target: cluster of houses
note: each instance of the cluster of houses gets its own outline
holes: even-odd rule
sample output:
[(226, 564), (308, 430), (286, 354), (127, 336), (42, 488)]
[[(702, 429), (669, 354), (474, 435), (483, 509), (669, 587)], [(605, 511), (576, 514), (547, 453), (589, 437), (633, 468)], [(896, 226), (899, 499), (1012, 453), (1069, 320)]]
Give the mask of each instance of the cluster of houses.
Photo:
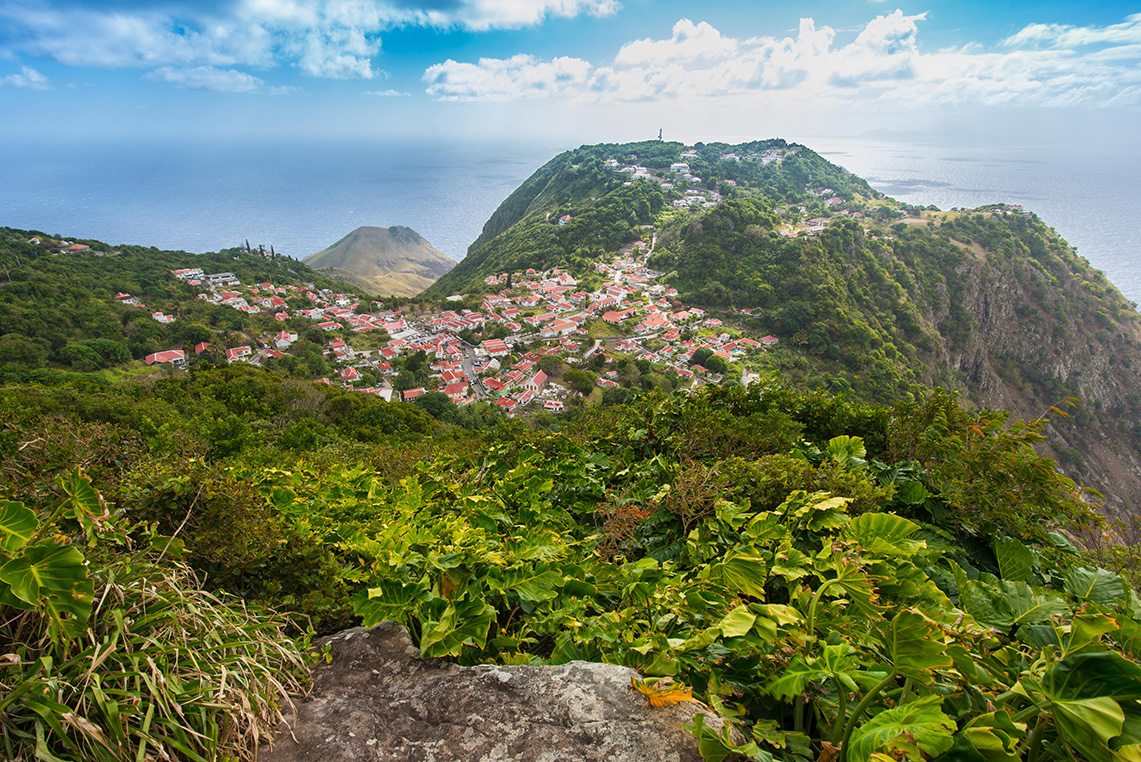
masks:
[[(613, 361), (622, 356), (660, 363), (692, 383), (717, 383), (721, 376), (691, 364), (692, 354), (704, 348), (731, 363), (777, 342), (776, 337), (734, 338), (717, 319), (708, 317), (702, 309), (681, 306), (676, 289), (660, 282), (662, 274), (645, 266), (646, 245), (641, 242), (594, 266), (603, 283), (592, 291), (583, 290), (574, 277), (562, 269), (505, 273), (485, 278), (486, 285), (503, 287), (485, 296), (478, 310), (456, 308), (419, 314), (369, 309), (378, 305), (309, 285), (242, 284), (233, 273), (208, 273), (192, 268), (173, 271), (174, 277), (203, 288), (198, 299), (251, 314), (266, 312), (279, 321), (301, 317), (330, 332), (325, 354), (337, 372), (319, 381), (407, 402), (435, 390), (461, 405), (487, 400), (509, 414), (539, 407), (559, 413), (574, 392), (548, 378), (543, 358), (553, 355), (572, 366), (582, 364), (596, 352), (605, 358), (595, 384), (602, 387), (618, 386)], [(241, 346), (219, 348), (227, 362), (261, 363), (286, 356), (299, 335), (284, 329)], [(396, 391), (393, 384), (406, 356), (423, 351), (430, 362), (430, 385)], [(172, 349), (147, 356), (147, 364), (186, 367), (188, 350)], [(389, 335), (379, 348), (354, 349), (350, 333), (383, 330)], [(590, 321), (600, 321), (611, 326), (597, 342), (590, 337)], [(473, 344), (460, 337), (489, 333), (492, 326), (502, 338), (487, 338)], [(368, 387), (364, 378), (370, 368), (382, 382)], [(192, 348), (196, 355), (212, 348), (205, 342)]]

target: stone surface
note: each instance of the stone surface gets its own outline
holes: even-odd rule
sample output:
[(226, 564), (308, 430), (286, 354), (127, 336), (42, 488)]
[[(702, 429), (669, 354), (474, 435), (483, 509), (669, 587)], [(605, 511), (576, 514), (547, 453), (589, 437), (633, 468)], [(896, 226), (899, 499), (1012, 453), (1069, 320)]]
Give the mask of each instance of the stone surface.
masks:
[(634, 669), (579, 661), (557, 666), (491, 666), (461, 667), (439, 660), (422, 660), (401, 625), (387, 621), (371, 629), (352, 629), (329, 638), (331, 662), (315, 668), (312, 696), (298, 702), (292, 716), (279, 730), (275, 745), (260, 749), (258, 762), (338, 762), (342, 760), (429, 762), (604, 762), (699, 762), (696, 740), (681, 727), (701, 706), (693, 702), (665, 708), (650, 708), (642, 695), (630, 689)]

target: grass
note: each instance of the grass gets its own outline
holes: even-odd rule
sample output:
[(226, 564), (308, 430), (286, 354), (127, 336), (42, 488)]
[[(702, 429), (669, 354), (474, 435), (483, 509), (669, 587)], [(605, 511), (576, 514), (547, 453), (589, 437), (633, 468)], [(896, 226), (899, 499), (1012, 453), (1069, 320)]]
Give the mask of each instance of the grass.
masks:
[(151, 367), (140, 361), (133, 361), (122, 365), (97, 371), (90, 375), (110, 384), (133, 380), (160, 372), (160, 368)]
[(237, 599), (223, 599), (201, 590), (190, 571), (168, 560), (160, 564), (139, 556), (120, 556), (92, 573), (96, 579), (95, 606), (85, 638), (52, 644), (33, 613), (4, 608), (0, 631), (5, 658), (0, 664), (0, 757), (17, 762), (36, 760), (92, 760), (96, 762), (171, 759), (211, 762), (218, 759), (255, 760), (257, 747), (271, 738), (289, 694), (302, 686), (309, 662), (303, 646), (287, 636), (288, 622), (270, 614), (249, 610)]

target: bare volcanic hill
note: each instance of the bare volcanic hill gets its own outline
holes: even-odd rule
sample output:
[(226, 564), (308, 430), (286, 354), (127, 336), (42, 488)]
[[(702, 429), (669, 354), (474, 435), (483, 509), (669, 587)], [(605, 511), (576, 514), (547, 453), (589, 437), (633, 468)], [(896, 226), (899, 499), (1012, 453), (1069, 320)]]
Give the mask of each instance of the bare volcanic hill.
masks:
[(402, 226), (386, 227), (359, 227), (331, 246), (304, 258), (304, 263), (315, 269), (322, 270), (348, 281), (375, 296), (411, 296), (421, 292), (454, 267), (456, 262), (438, 250), (413, 229)]

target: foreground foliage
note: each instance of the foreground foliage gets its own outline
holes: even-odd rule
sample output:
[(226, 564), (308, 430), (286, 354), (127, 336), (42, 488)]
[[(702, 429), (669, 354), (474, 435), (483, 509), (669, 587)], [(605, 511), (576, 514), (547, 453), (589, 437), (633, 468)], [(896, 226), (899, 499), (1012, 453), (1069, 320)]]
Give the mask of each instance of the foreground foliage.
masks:
[[(1119, 575), (1096, 566), (1066, 538), (1099, 525), (1079, 489), (1033, 452), (1045, 421), (1010, 423), (1001, 412), (965, 410), (945, 391), (892, 408), (851, 403), (843, 398), (756, 386), (662, 396), (587, 412), (552, 434), (515, 424), (481, 432), (444, 431), (349, 449), (334, 441), (322, 450), (244, 448), (208, 459), (172, 446), (168, 428), (121, 418), (92, 427), (87, 404), (37, 405), (6, 420), (5, 468), (39, 473), (14, 481), (0, 521), (7, 646), (3, 671), (6, 754), (20, 758), (41, 749), (62, 759), (134, 757), (160, 749), (178, 759), (246, 754), (277, 710), (276, 698), (301, 665), (282, 625), (200, 592), (174, 557), (180, 555), (216, 588), (292, 607), (326, 630), (391, 618), (405, 623), (423, 655), (466, 663), (541, 664), (583, 659), (635, 666), (651, 699), (697, 698), (734, 723), (744, 736), (717, 735), (697, 719), (691, 728), (708, 760), (736, 754), (759, 760), (961, 759), (966, 760), (1137, 759), (1141, 691), (1141, 602)], [(115, 485), (106, 507), (84, 478), (59, 467), (79, 454)], [(109, 444), (88, 449), (67, 441), (67, 431)], [(111, 457), (113, 441), (134, 443), (121, 461)], [(122, 547), (157, 547), (149, 557), (125, 554)], [(52, 571), (28, 583), (27, 567)]]
[[(840, 759), (1136, 759), (1141, 670), (1136, 664), (1141, 602), (1116, 574), (1088, 565), (1057, 528), (1091, 518), (1074, 486), (1033, 454), (1036, 426), (979, 425), (991, 414), (970, 415), (946, 395), (896, 413), (770, 391), (737, 389), (662, 400), (608, 418), (588, 420), (573, 435), (532, 436), (492, 445), (477, 455), (442, 457), (401, 480), (385, 480), (366, 467), (345, 467), (323, 476), (305, 467), (244, 472), (274, 507), (347, 560), (343, 574), (365, 625), (393, 618), (406, 624), (425, 657), (453, 657), (464, 663), (538, 664), (583, 659), (633, 666), (648, 676), (669, 676), (752, 736), (743, 747), (697, 723), (692, 728), (709, 760), (735, 753), (759, 760), (803, 760), (838, 752)], [(683, 458), (694, 430), (712, 433), (705, 458)], [(836, 434), (813, 444), (799, 438), (808, 430), (864, 432)], [(923, 450), (935, 435), (947, 443), (943, 453)], [(971, 471), (959, 468), (963, 446), (971, 449)], [(923, 460), (892, 457), (901, 452), (922, 453)]]
[(204, 592), (185, 566), (169, 557), (181, 551), (181, 540), (143, 531), (147, 552), (129, 550), (128, 526), (111, 515), (90, 482), (77, 471), (59, 484), (69, 498), (56, 510), (45, 516), (16, 501), (0, 501), (0, 644), (0, 753), (9, 760), (253, 759), (258, 744), (266, 740), (280, 717), (281, 702), (299, 687), (307, 665), (302, 646), (288, 638), (286, 621), (246, 609), (236, 601)]

